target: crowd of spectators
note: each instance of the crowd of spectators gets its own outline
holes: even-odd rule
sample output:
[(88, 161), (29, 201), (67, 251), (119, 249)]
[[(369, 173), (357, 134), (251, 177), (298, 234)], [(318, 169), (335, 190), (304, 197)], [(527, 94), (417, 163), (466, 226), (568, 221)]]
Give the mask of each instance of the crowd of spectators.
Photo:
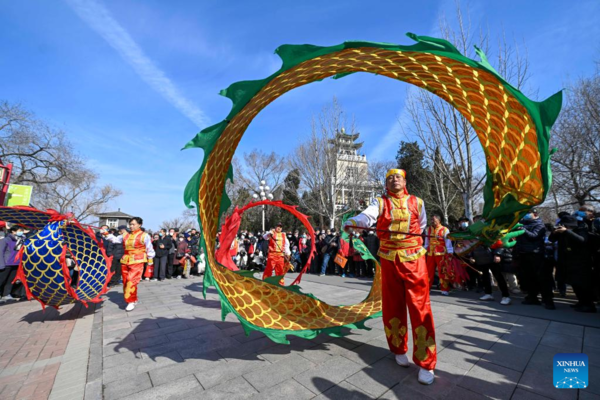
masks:
[[(485, 292), (480, 299), (484, 301), (493, 300), (492, 291), (492, 275), (504, 299), (512, 294), (524, 294), (523, 305), (541, 305), (550, 310), (555, 310), (554, 296), (567, 297), (567, 285), (571, 286), (578, 302), (571, 306), (577, 312), (596, 313), (596, 302), (600, 301), (600, 214), (596, 214), (592, 206), (584, 205), (574, 212), (562, 212), (551, 222), (544, 222), (535, 208), (525, 215), (521, 221), (523, 233), (517, 237), (515, 247), (493, 249), (485, 246), (478, 247), (465, 256), (465, 261), (481, 273), (481, 275), (468, 268), (470, 278), (465, 284), (465, 289)], [(469, 221), (465, 219), (460, 221), (459, 230), (467, 229)], [(476, 217), (475, 222), (482, 218)]]
[[(349, 254), (346, 264), (343, 268), (333, 260), (340, 249), (340, 237), (335, 228), (331, 229), (322, 228), (315, 231), (316, 244), (315, 245), (316, 253), (306, 271), (308, 273), (319, 275), (338, 275), (344, 277), (372, 277), (374, 272), (374, 265), (372, 261), (364, 261), (359, 252), (354, 250), (351, 240), (349, 243)], [(243, 229), (237, 236), (231, 245), (230, 254), (238, 268), (260, 271), (264, 271), (268, 254), (268, 240), (264, 239), (265, 232), (251, 232)], [(306, 233), (297, 230), (287, 233), (291, 253), (290, 262), (294, 266), (294, 271), (299, 272), (307, 263), (312, 245), (312, 240)], [(363, 235), (356, 234), (356, 238), (363, 241), (372, 254), (376, 255), (379, 248), (379, 240), (372, 231)], [(217, 239), (217, 249), (219, 246), (219, 233)]]
[[(502, 304), (511, 304), (506, 300), (512, 294), (524, 294), (523, 305), (541, 305), (550, 310), (556, 309), (554, 302), (555, 296), (566, 297), (568, 285), (572, 288), (578, 302), (572, 306), (576, 312), (596, 313), (596, 302), (600, 301), (600, 216), (590, 205), (584, 205), (573, 213), (561, 212), (553, 222), (543, 222), (537, 209), (532, 209), (521, 221), (523, 233), (517, 237), (515, 247), (494, 249), (480, 245), (460, 259), (470, 267), (466, 270), (470, 278), (462, 283), (462, 289), (483, 292), (482, 301), (493, 300), (492, 288), (495, 282), (502, 294)], [(287, 233), (291, 251), (290, 262), (297, 273), (305, 266), (307, 273), (319, 275), (338, 275), (342, 277), (372, 277), (375, 271), (373, 261), (364, 259), (352, 246), (352, 241), (348, 241), (349, 249), (344, 250), (348, 260), (343, 267), (334, 261), (341, 247), (340, 234), (334, 228), (315, 230), (315, 256), (307, 267), (312, 238), (297, 230)], [(162, 281), (166, 279), (185, 279), (204, 273), (206, 260), (200, 245), (200, 233), (194, 228), (181, 233), (177, 228), (162, 229), (152, 235), (152, 242), (156, 253), (153, 270), (144, 270), (144, 279), (148, 281)], [(19, 263), (18, 254), (29, 231), (14, 225), (2, 229), (4, 236), (0, 240), (0, 302), (25, 298), (24, 286), (15, 279)], [(240, 269), (263, 271), (268, 257), (268, 241), (263, 237), (265, 233), (242, 230), (231, 245), (230, 255)], [(107, 226), (102, 226), (96, 237), (104, 244), (107, 255), (112, 257), (111, 269), (114, 273), (108, 286), (118, 285), (121, 280), (120, 261), (124, 254), (123, 244), (106, 241), (104, 233), (109, 232), (117, 236), (128, 232), (125, 225), (112, 230)], [(354, 231), (355, 239), (361, 240), (376, 258), (379, 247), (379, 240), (372, 230), (360, 234)], [(76, 262), (66, 257), (73, 285), (77, 284), (78, 268)], [(454, 230), (467, 230), (470, 223), (466, 218), (461, 218)]]
[[(205, 258), (203, 250), (200, 246), (200, 234), (197, 229), (193, 228), (181, 233), (178, 228), (170, 228), (167, 232), (164, 228), (152, 234), (152, 242), (155, 252), (152, 270), (146, 265), (143, 275), (145, 281), (163, 281), (167, 279), (187, 279), (191, 276), (198, 276), (205, 272)], [(106, 239), (105, 232), (118, 236), (127, 232), (127, 228), (124, 224), (116, 229), (111, 229), (104, 224), (97, 233), (97, 239), (103, 243), (107, 256), (112, 257), (111, 269), (114, 273), (108, 286), (114, 286), (121, 283), (121, 266), (120, 261), (124, 254), (123, 243), (114, 243)]]

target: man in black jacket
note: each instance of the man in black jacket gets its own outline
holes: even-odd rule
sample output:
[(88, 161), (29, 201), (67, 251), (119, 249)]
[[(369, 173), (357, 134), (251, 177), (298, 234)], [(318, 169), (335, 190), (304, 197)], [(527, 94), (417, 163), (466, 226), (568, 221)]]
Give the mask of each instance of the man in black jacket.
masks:
[(523, 226), (524, 233), (517, 237), (516, 244), (513, 251), (513, 257), (517, 263), (522, 287), (528, 294), (521, 303), (528, 305), (537, 305), (541, 304), (538, 298), (540, 293), (546, 309), (554, 310), (555, 306), (553, 301), (552, 286), (552, 271), (548, 271), (545, 267), (545, 248), (546, 228), (543, 222), (539, 217), (538, 210), (534, 208), (522, 218), (521, 222)]
[[(363, 232), (363, 236), (365, 245), (372, 255), (379, 261), (378, 250), (379, 252), (379, 239), (373, 230), (367, 232)], [(375, 265), (373, 260), (367, 260), (366, 262), (368, 266), (366, 269), (366, 276), (371, 277), (374, 275)]]
[(172, 246), (169, 251), (167, 259), (167, 264), (166, 279), (172, 279), (174, 273), (174, 269), (173, 264), (176, 253), (178, 236), (179, 230), (178, 228), (169, 228), (169, 235), (166, 237), (171, 240)]
[[(109, 286), (114, 286), (118, 285), (122, 277), (121, 270), (121, 260), (124, 255), (124, 250), (123, 243), (114, 243), (110, 242), (110, 252), (113, 258), (112, 261), (111, 270), (114, 274), (109, 282)], [(121, 235), (127, 232), (127, 228), (124, 224), (118, 227), (118, 231), (111, 230), (111, 233), (116, 236)]]
[(166, 275), (169, 253), (173, 246), (173, 242), (171, 238), (167, 234), (166, 229), (161, 229), (159, 232), (159, 238), (156, 242), (154, 265), (154, 269), (153, 280), (158, 280), (162, 281), (166, 279)]
[(590, 238), (589, 228), (584, 221), (578, 221), (576, 217), (567, 215), (561, 218), (557, 226), (553, 231), (549, 238), (550, 242), (558, 242), (558, 261), (566, 266), (566, 280), (573, 288), (579, 302), (574, 307), (576, 311), (583, 312), (596, 313), (596, 308), (594, 302), (592, 260), (592, 256), (591, 247), (589, 246)]

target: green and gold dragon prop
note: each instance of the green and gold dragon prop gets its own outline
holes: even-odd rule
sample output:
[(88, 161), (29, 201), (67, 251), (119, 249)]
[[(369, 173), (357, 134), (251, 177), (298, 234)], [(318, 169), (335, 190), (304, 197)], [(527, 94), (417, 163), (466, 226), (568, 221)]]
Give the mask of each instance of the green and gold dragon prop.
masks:
[(203, 130), (184, 147), (204, 149), (203, 164), (187, 185), (184, 198), (187, 205), (195, 204), (204, 234), (202, 245), (205, 249), (208, 263), (204, 280), (204, 291), (209, 286), (215, 287), (221, 299), (223, 319), (230, 311), (240, 320), (247, 333), (257, 329), (276, 342), (287, 343), (286, 334), (310, 338), (321, 332), (333, 335), (340, 334), (342, 327), (363, 328), (365, 321), (379, 315), (381, 308), (381, 290), (380, 273), (376, 274), (371, 291), (364, 301), (351, 306), (332, 306), (300, 291), (298, 287), (284, 287), (229, 270), (215, 261), (215, 240), (221, 215), (231, 206), (225, 191), (226, 179), (233, 180), (232, 161), (235, 150), (248, 126), (261, 110), (283, 94), (295, 88), (329, 77), (339, 78), (355, 72), (373, 73), (409, 83), (433, 93), (449, 103), (470, 122), (482, 144), (487, 163), (484, 193), (484, 223), (475, 224), (458, 239), (471, 239), (490, 245), (502, 239), (530, 208), (543, 202), (551, 184), (549, 134), (561, 108), (562, 96), (561, 91), (542, 102), (532, 101), (504, 80), (491, 66), (483, 53), (477, 49), (480, 61), (467, 58), (446, 40), (408, 34), (416, 43), (411, 46), (355, 41), (329, 47), (309, 45), (284, 45), (275, 50), (284, 62), (279, 70), (263, 80), (236, 82), (220, 93), (232, 100), (233, 105), (229, 115), (221, 122)]

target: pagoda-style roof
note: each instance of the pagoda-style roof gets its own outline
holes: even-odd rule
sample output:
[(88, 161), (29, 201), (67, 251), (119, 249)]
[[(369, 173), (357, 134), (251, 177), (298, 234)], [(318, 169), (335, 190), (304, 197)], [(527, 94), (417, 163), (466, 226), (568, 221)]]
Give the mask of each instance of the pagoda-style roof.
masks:
[(346, 133), (344, 128), (340, 129), (342, 130), (336, 132), (336, 139), (341, 139), (354, 141), (357, 140), (360, 135), (360, 133), (358, 132), (354, 134), (348, 134)]

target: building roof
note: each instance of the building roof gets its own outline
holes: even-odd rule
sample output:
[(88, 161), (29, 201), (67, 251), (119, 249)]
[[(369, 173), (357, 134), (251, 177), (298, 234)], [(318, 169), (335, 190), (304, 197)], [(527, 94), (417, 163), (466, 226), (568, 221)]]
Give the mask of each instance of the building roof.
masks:
[(102, 213), (95, 214), (97, 215), (94, 216), (106, 218), (108, 217), (125, 218), (132, 218), (133, 216), (122, 212), (119, 210), (118, 211), (114, 211)]
[(345, 133), (345, 130), (340, 131), (336, 132), (336, 138), (355, 141), (360, 135), (360, 133), (358, 132), (354, 134), (349, 134)]

